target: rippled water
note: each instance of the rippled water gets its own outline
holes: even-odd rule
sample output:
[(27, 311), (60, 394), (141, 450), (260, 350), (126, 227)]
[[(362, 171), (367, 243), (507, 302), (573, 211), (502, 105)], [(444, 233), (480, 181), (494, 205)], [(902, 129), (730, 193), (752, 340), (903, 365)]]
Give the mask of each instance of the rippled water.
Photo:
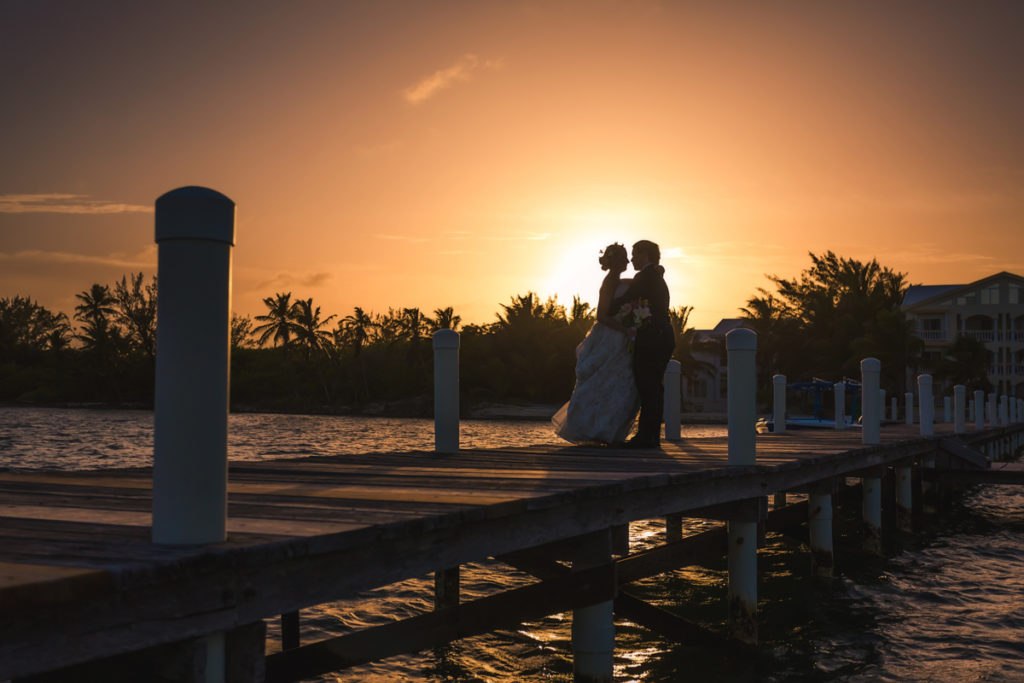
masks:
[[(1024, 681), (1024, 492), (1017, 487), (977, 487), (914, 534), (892, 539), (900, 549), (885, 559), (864, 558), (849, 544), (837, 547), (837, 579), (825, 583), (808, 580), (809, 558), (799, 543), (771, 534), (759, 555), (760, 647), (757, 655), (678, 646), (622, 620), (616, 623), (616, 681)], [(570, 615), (557, 615), (510, 630), (467, 639), (430, 652), (393, 658), (320, 679), (326, 681), (571, 681)], [(0, 469), (48, 468), (77, 469), (149, 465), (151, 460), (152, 414), (132, 411), (0, 408)], [(431, 449), (434, 441), (429, 420), (244, 414), (230, 416), (230, 459), (248, 460), (400, 449)], [(302, 638), (307, 642), (432, 609), (432, 576), (380, 588), (354, 599), (302, 611)], [(723, 561), (719, 567), (681, 570), (634, 584), (633, 592), (710, 629), (721, 630), (725, 614), (726, 573)], [(545, 422), (503, 421), (465, 421), (460, 440), (467, 448), (559, 443)], [(530, 578), (491, 561), (463, 567), (462, 594), (469, 599), (530, 582)], [(651, 545), (664, 530), (658, 521), (631, 524), (632, 547)], [(683, 436), (698, 438), (722, 435), (722, 427), (691, 427)], [(278, 649), (279, 629), (277, 619), (268, 621), (268, 650)], [(693, 522), (692, 530), (711, 528), (711, 523)]]

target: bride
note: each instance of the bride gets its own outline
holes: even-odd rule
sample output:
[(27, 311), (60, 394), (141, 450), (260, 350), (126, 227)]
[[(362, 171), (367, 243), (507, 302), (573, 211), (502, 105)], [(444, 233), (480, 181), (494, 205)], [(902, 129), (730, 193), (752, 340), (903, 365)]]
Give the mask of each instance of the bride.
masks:
[(639, 406), (639, 397), (635, 384), (632, 366), (632, 355), (629, 345), (631, 330), (619, 323), (611, 309), (613, 300), (625, 292), (630, 280), (619, 278), (629, 262), (625, 247), (616, 243), (605, 248), (599, 260), (601, 267), (608, 272), (601, 285), (597, 310), (597, 321), (577, 348), (576, 383), (570, 400), (557, 411), (552, 420), (557, 436), (574, 443), (598, 442), (608, 444), (623, 442), (633, 426)]

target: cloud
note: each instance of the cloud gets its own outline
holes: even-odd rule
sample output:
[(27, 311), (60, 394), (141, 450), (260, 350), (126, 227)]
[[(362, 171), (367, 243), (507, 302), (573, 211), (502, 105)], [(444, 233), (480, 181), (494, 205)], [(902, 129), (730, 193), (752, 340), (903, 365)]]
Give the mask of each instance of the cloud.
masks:
[(457, 83), (471, 80), (474, 74), (482, 70), (500, 67), (502, 62), (493, 60), (481, 60), (477, 55), (468, 53), (460, 57), (455, 64), (439, 70), (403, 90), (404, 99), (411, 104), (416, 105), (421, 103), (432, 97), (441, 91), (451, 87)]
[(156, 253), (155, 248), (148, 248), (141, 253), (136, 255), (113, 254), (107, 255), (94, 255), (36, 250), (27, 250), (10, 253), (0, 252), (0, 263), (11, 263), (28, 264), (41, 266), (52, 265), (71, 265), (86, 264), (137, 270), (155, 267), (156, 263)]
[(290, 273), (285, 272), (279, 273), (275, 276), (256, 285), (256, 289), (263, 290), (270, 288), (289, 288), (295, 286), (313, 288), (321, 287), (327, 284), (332, 278), (334, 274), (327, 272), (303, 273)]
[(136, 212), (147, 213), (153, 212), (153, 207), (100, 200), (89, 199), (88, 195), (53, 193), (46, 194), (12, 194), (0, 195), (0, 213), (18, 214), (23, 213), (103, 214), (110, 214)]

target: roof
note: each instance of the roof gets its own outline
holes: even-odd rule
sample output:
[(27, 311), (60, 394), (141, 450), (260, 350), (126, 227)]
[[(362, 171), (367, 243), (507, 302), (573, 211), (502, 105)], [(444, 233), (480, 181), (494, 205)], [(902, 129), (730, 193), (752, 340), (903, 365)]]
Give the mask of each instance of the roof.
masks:
[(1024, 277), (1013, 273), (1003, 271), (967, 284), (949, 285), (913, 286), (908, 288), (902, 301), (901, 308), (906, 309), (928, 303), (957, 291), (966, 290), (982, 287), (999, 280), (1010, 280), (1024, 285)]

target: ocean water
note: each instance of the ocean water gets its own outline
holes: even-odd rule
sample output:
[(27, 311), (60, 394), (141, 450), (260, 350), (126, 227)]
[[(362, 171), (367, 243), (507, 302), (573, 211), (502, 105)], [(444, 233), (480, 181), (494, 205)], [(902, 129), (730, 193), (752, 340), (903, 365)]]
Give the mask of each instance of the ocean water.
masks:
[[(687, 647), (672, 643), (626, 621), (616, 621), (615, 680), (621, 681), (1024, 681), (1024, 492), (1019, 487), (989, 486), (975, 488), (912, 533), (890, 537), (887, 558), (861, 556), (853, 541), (836, 545), (837, 576), (829, 582), (809, 580), (809, 557), (800, 543), (770, 533), (760, 554), (759, 615), (761, 644), (756, 653)], [(396, 657), (322, 677), (321, 681), (571, 681), (570, 614), (562, 614), (418, 654)], [(91, 469), (149, 465), (152, 446), (152, 414), (139, 411), (0, 408), (0, 469)], [(387, 449), (430, 449), (434, 443), (430, 420), (251, 414), (230, 417), (230, 459), (249, 460), (373, 451)], [(353, 599), (301, 611), (302, 639), (307, 642), (431, 610), (433, 577), (420, 577), (370, 591)], [(653, 603), (716, 631), (724, 627), (727, 575), (724, 560), (719, 567), (683, 569), (634, 584), (631, 590)], [(544, 421), (465, 421), (460, 439), (467, 448), (559, 443)], [(462, 599), (470, 599), (531, 582), (530, 578), (495, 562), (481, 562), (462, 568)], [(634, 549), (655, 544), (664, 530), (658, 520), (631, 524), (631, 545)], [(725, 428), (693, 426), (683, 432), (688, 439), (721, 436)], [(268, 652), (279, 649), (279, 621), (268, 619)], [(839, 524), (852, 541), (856, 521), (849, 517)], [(690, 531), (708, 529), (715, 523), (694, 521)]]

